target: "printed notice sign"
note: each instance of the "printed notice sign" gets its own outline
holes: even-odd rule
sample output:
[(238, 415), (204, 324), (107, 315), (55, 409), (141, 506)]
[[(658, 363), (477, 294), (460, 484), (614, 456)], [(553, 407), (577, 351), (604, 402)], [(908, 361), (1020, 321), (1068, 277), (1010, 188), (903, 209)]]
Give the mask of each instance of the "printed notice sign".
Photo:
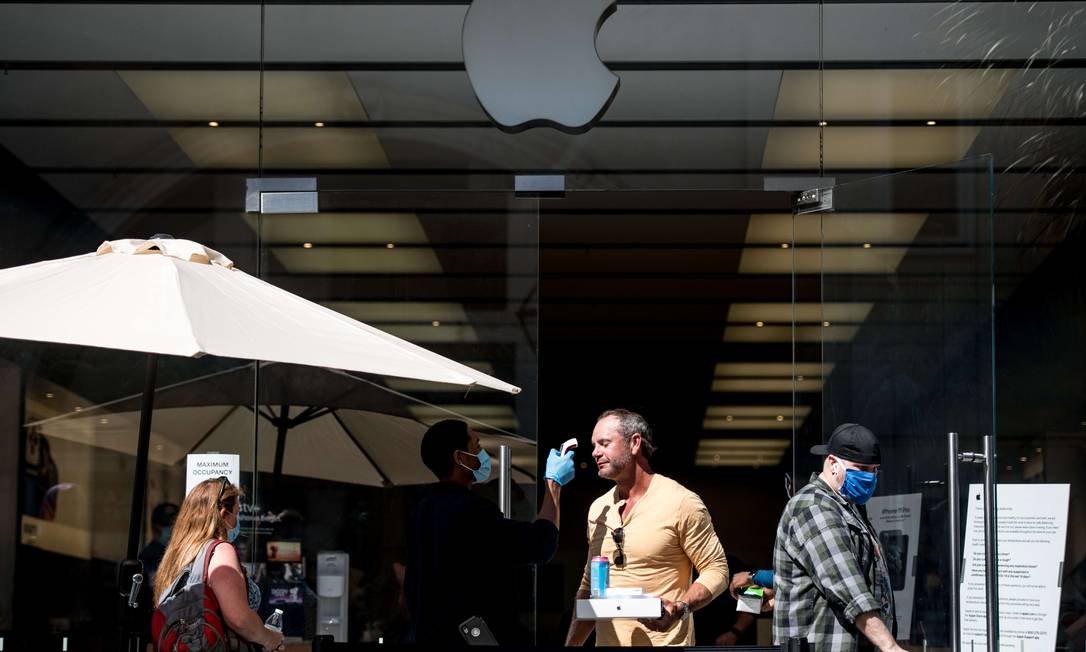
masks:
[[(1055, 648), (1069, 504), (1069, 484), (1004, 484), (996, 487), (999, 624), (1000, 650), (1049, 652)], [(984, 491), (982, 485), (971, 485), (969, 489), (962, 581), (960, 593), (960, 630), (963, 649), (986, 649), (984, 516)]]
[(231, 454), (209, 453), (211, 454), (188, 454), (186, 460), (186, 496), (198, 484), (208, 479), (226, 476), (233, 485), (240, 485), (239, 471), (240, 467), (239, 455)]
[(867, 504), (868, 517), (878, 536), (889, 574), (894, 594), (898, 637), (903, 640), (910, 637), (915, 585), (915, 567), (918, 551), (921, 504), (921, 493), (872, 497)]

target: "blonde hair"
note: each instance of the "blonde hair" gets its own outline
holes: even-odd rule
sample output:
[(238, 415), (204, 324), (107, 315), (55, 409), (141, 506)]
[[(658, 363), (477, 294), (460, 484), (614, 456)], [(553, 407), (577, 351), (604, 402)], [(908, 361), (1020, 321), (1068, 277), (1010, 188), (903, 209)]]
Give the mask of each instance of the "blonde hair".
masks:
[(220, 509), (225, 508), (230, 514), (242, 494), (239, 488), (230, 482), (223, 490), (221, 504), (218, 499), (222, 483), (222, 479), (209, 479), (200, 483), (191, 491), (182, 504), (172, 531), (170, 540), (154, 579), (154, 604), (157, 605), (162, 594), (181, 574), (187, 565), (192, 563), (205, 543), (212, 539), (226, 540), (230, 527), (220, 513)]

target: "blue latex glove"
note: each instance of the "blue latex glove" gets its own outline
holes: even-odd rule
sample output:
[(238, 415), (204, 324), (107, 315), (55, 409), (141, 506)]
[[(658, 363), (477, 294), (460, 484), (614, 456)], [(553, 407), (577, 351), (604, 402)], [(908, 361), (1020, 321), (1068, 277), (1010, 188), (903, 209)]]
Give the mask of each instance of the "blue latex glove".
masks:
[(773, 588), (774, 582), (774, 575), (772, 570), (759, 570), (751, 573), (751, 581), (756, 585), (768, 588)]
[(575, 476), (575, 466), (573, 461), (574, 451), (570, 450), (564, 454), (560, 454), (557, 450), (551, 449), (548, 456), (546, 467), (545, 478), (552, 480), (562, 486), (566, 485)]

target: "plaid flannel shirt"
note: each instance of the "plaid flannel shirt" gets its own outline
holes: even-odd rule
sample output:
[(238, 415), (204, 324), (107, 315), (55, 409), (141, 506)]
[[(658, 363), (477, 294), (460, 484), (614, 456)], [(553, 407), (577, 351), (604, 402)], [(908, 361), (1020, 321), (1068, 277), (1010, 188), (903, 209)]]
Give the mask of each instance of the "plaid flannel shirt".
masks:
[(876, 611), (892, 633), (894, 612), (892, 587), (874, 530), (856, 508), (831, 489), (817, 474), (813, 474), (810, 482), (789, 501), (779, 523), (774, 550), (774, 564), (776, 599), (773, 624), (775, 643), (794, 637), (806, 637), (815, 652), (857, 650), (862, 643), (869, 648), (871, 644), (859, 634), (855, 624), (856, 618), (865, 612)]

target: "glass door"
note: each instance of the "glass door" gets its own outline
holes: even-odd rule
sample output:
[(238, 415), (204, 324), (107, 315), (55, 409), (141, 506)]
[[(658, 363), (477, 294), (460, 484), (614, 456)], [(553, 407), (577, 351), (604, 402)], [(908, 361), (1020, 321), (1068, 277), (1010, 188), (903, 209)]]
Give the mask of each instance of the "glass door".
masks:
[[(876, 529), (894, 589), (898, 641), (917, 646), (984, 650), (987, 627), (984, 555), (983, 502), (980, 498), (984, 464), (961, 464), (956, 491), (948, 485), (948, 433), (957, 433), (960, 451), (982, 451), (985, 435), (995, 436), (993, 369), (993, 267), (991, 158), (982, 157), (953, 164), (837, 185), (814, 198), (807, 214), (801, 201), (795, 228), (803, 239), (797, 270), (820, 274), (820, 312), (808, 327), (820, 330), (823, 385), (819, 407), (822, 433), (828, 434), (839, 424), (853, 422), (868, 426), (880, 439), (883, 460), (877, 494), (867, 505), (868, 515)], [(818, 432), (812, 432), (797, 446), (801, 451), (818, 442)], [(968, 546), (964, 568), (953, 562), (964, 541)], [(949, 527), (957, 507), (962, 525), (955, 537)], [(955, 623), (955, 596), (960, 593), (962, 617)], [(961, 648), (952, 640), (960, 630)]]

